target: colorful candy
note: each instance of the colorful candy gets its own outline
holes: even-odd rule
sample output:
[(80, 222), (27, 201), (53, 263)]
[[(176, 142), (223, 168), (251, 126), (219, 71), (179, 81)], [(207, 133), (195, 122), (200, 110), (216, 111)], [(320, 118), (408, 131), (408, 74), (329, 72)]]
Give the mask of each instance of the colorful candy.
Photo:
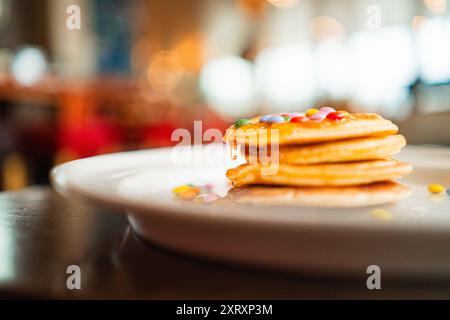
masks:
[(321, 121), (327, 117), (327, 113), (319, 111), (319, 112), (314, 113), (313, 115), (309, 116), (309, 119), (315, 121)]
[(335, 112), (336, 110), (334, 108), (327, 106), (323, 107), (322, 106), (319, 110), (319, 111), (324, 112), (328, 114), (329, 113)]
[(200, 188), (194, 187), (195, 188), (190, 188), (190, 189), (185, 191), (178, 194), (177, 195), (180, 199), (185, 200), (190, 200), (194, 199), (197, 195), (199, 195), (201, 191)]
[(183, 185), (175, 188), (171, 191), (180, 199), (185, 200), (191, 200), (195, 198), (199, 193), (200, 195), (201, 190), (200, 188), (190, 184), (186, 185)]
[(429, 186), (428, 184), (428, 189), (431, 193), (436, 194), (442, 193), (445, 189), (442, 185), (438, 184), (430, 184)]
[(179, 194), (188, 190), (192, 187), (188, 185), (184, 185), (177, 187), (171, 190), (175, 194)]
[(262, 116), (259, 120), (261, 122), (267, 122), (270, 117), (272, 117), (272, 115), (266, 115)]
[(186, 184), (175, 188), (172, 191), (179, 200), (192, 200), (192, 202), (199, 204), (209, 204), (214, 202), (222, 198), (218, 194), (212, 193), (213, 185), (211, 184), (206, 184), (202, 186), (198, 186), (190, 184)]
[(345, 113), (341, 111), (336, 111), (338, 112), (332, 112), (327, 115), (327, 119), (332, 120), (340, 120), (346, 117), (346, 115)]
[(290, 122), (291, 121), (292, 123), (296, 123), (303, 122), (308, 120), (308, 118), (304, 116), (298, 116), (291, 118)]
[[(274, 123), (291, 122), (295, 123), (304, 122), (309, 120), (317, 122), (325, 119), (336, 120), (340, 120), (348, 116), (348, 112), (344, 111), (336, 111), (333, 107), (326, 106), (319, 109), (313, 108), (308, 109), (305, 114), (301, 112), (295, 113), (287, 113), (267, 115), (260, 117), (259, 122), (268, 123)], [(236, 124), (237, 127), (243, 125), (242, 123), (246, 124), (251, 121), (244, 119), (240, 119)]]
[(236, 127), (234, 128), (239, 128), (247, 124), (251, 123), (252, 122), (248, 119), (240, 119), (236, 121), (234, 125)]
[(311, 108), (306, 111), (306, 116), (309, 117), (313, 115), (318, 112), (319, 112), (319, 110), (315, 108)]
[(279, 123), (284, 122), (286, 121), (284, 117), (280, 115), (275, 115), (271, 116), (266, 122), (269, 123)]
[(203, 190), (208, 193), (212, 192), (212, 191), (214, 187), (212, 184), (206, 184), (202, 187), (202, 191)]
[(219, 198), (220, 200), (220, 196), (214, 193), (208, 193), (203, 196), (203, 203), (208, 204), (209, 204), (218, 200)]

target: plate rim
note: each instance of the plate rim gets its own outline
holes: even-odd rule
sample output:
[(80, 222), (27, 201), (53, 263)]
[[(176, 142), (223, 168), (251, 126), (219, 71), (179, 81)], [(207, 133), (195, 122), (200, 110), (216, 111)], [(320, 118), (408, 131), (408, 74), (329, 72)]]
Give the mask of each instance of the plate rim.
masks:
[[(84, 162), (105, 158), (126, 156), (139, 153), (159, 152), (162, 153), (169, 152), (173, 147), (166, 147), (160, 148), (120, 152), (79, 159), (58, 165), (51, 169), (50, 174), (50, 182), (52, 186), (58, 193), (67, 198), (91, 203), (117, 209), (124, 210), (124, 213), (130, 213), (149, 216), (153, 215), (170, 214), (170, 218), (185, 219), (195, 219), (202, 222), (231, 223), (246, 223), (254, 225), (265, 225), (270, 224), (279, 226), (300, 228), (304, 227), (338, 231), (341, 230), (348, 232), (355, 228), (359, 230), (364, 229), (370, 232), (394, 230), (397, 232), (407, 233), (412, 232), (416, 233), (421, 232), (437, 232), (448, 233), (448, 228), (441, 227), (425, 228), (418, 228), (411, 225), (401, 225), (379, 223), (375, 223), (370, 225), (364, 224), (311, 223), (307, 221), (297, 222), (293, 221), (268, 219), (255, 219), (253, 215), (238, 215), (238, 213), (227, 210), (227, 207), (214, 207), (214, 213), (224, 213), (217, 219), (218, 214), (211, 215), (211, 207), (193, 206), (189, 206), (181, 207), (162, 202), (150, 201), (145, 202), (134, 199), (127, 198), (116, 194), (109, 196), (83, 188), (76, 184), (72, 183), (66, 171), (68, 168), (82, 164)], [(430, 145), (412, 145), (407, 148), (411, 150), (417, 149), (418, 150), (424, 149), (434, 152), (442, 152), (450, 154), (450, 147)]]

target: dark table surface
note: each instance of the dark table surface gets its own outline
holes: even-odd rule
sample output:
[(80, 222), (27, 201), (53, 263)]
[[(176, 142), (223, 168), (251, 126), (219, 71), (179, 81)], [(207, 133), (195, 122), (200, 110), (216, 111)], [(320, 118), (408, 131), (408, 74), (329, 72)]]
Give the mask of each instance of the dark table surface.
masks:
[[(249, 269), (237, 266), (229, 266), (198, 260), (167, 251), (144, 242), (134, 235), (128, 225), (126, 217), (122, 213), (65, 200), (48, 187), (31, 187), (20, 191), (0, 193), (0, 298), (86, 298), (191, 299), (258, 299), (283, 298), (287, 299), (308, 298), (450, 298), (450, 287), (447, 281), (438, 280), (428, 281), (411, 279), (382, 281), (382, 290), (367, 290), (365, 278), (334, 278), (328, 275), (288, 274), (274, 271)], [(81, 290), (68, 290), (66, 284), (68, 265), (78, 265), (81, 270)]]

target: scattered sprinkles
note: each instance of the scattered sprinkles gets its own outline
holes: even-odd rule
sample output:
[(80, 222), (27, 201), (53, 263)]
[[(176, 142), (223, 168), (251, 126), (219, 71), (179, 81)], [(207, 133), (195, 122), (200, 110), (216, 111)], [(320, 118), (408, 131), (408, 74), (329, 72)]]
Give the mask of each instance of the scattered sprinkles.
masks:
[(197, 204), (210, 204), (222, 198), (219, 195), (212, 192), (213, 188), (213, 184), (206, 184), (202, 186), (198, 186), (191, 184), (186, 184), (172, 189), (172, 193), (175, 195), (176, 199), (183, 200), (191, 201)]
[(388, 210), (379, 208), (375, 209), (374, 208), (371, 212), (371, 216), (376, 219), (385, 221), (389, 221), (392, 219), (392, 215), (391, 214)]
[(200, 195), (195, 198), (194, 201), (195, 203), (200, 204), (210, 204), (220, 199), (221, 198), (218, 194), (212, 193), (208, 193), (206, 194)]
[(189, 190), (190, 188), (191, 190), (191, 186), (187, 185), (184, 185), (177, 187), (171, 190), (175, 194), (179, 194)]
[(177, 194), (178, 197), (183, 200), (191, 200), (195, 198), (201, 192), (200, 188), (194, 187), (190, 187), (189, 189), (183, 192)]
[[(443, 192), (445, 189), (442, 185), (438, 184), (430, 184), (429, 186), (428, 184), (428, 189), (431, 193), (435, 194), (439, 194)], [(448, 194), (448, 189), (447, 192)]]

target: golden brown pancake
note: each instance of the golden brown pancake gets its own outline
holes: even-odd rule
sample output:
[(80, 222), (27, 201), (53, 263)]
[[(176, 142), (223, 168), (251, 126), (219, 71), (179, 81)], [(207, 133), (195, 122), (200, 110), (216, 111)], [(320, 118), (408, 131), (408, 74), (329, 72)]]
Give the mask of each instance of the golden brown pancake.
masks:
[(411, 172), (412, 168), (410, 164), (404, 163), (391, 159), (380, 159), (378, 160), (372, 160), (355, 162), (322, 164), (300, 165), (278, 164), (277, 171), (270, 170), (260, 164), (244, 164), (229, 170), (225, 173), (235, 187), (258, 184), (271, 185), (300, 186), (350, 186), (400, 178), (402, 176)]
[[(271, 124), (262, 122), (258, 122), (260, 117), (253, 118), (250, 123), (237, 128), (233, 125), (227, 129), (224, 140), (228, 142), (233, 146), (243, 144), (256, 145), (264, 147), (272, 143), (277, 143), (281, 145), (289, 145), (315, 143), (361, 137), (390, 135), (397, 133), (398, 129), (396, 125), (376, 114), (364, 113), (354, 113), (339, 121), (326, 119), (319, 122), (310, 121), (295, 123), (291, 122), (275, 123)], [(277, 131), (272, 130), (277, 129)]]
[[(294, 146), (280, 146), (278, 152), (278, 158), (280, 163), (293, 164), (298, 164), (300, 165), (307, 164), (341, 162), (346, 162), (386, 158), (398, 153), (407, 143), (402, 135), (388, 135), (390, 136), (371, 137), (351, 139), (310, 145)], [(243, 152), (246, 156), (247, 162), (252, 163), (260, 162), (267, 163), (271, 160), (271, 147), (259, 150), (250, 148), (251, 156), (249, 154), (249, 147), (242, 146)], [(274, 159), (276, 161), (277, 154), (275, 152)]]
[(271, 205), (285, 205), (302, 206), (325, 207), (355, 207), (377, 205), (397, 201), (410, 195), (411, 192), (409, 188), (396, 182), (386, 181), (361, 186), (341, 187), (280, 187), (252, 186), (230, 189), (227, 198), (231, 201), (242, 204)]

